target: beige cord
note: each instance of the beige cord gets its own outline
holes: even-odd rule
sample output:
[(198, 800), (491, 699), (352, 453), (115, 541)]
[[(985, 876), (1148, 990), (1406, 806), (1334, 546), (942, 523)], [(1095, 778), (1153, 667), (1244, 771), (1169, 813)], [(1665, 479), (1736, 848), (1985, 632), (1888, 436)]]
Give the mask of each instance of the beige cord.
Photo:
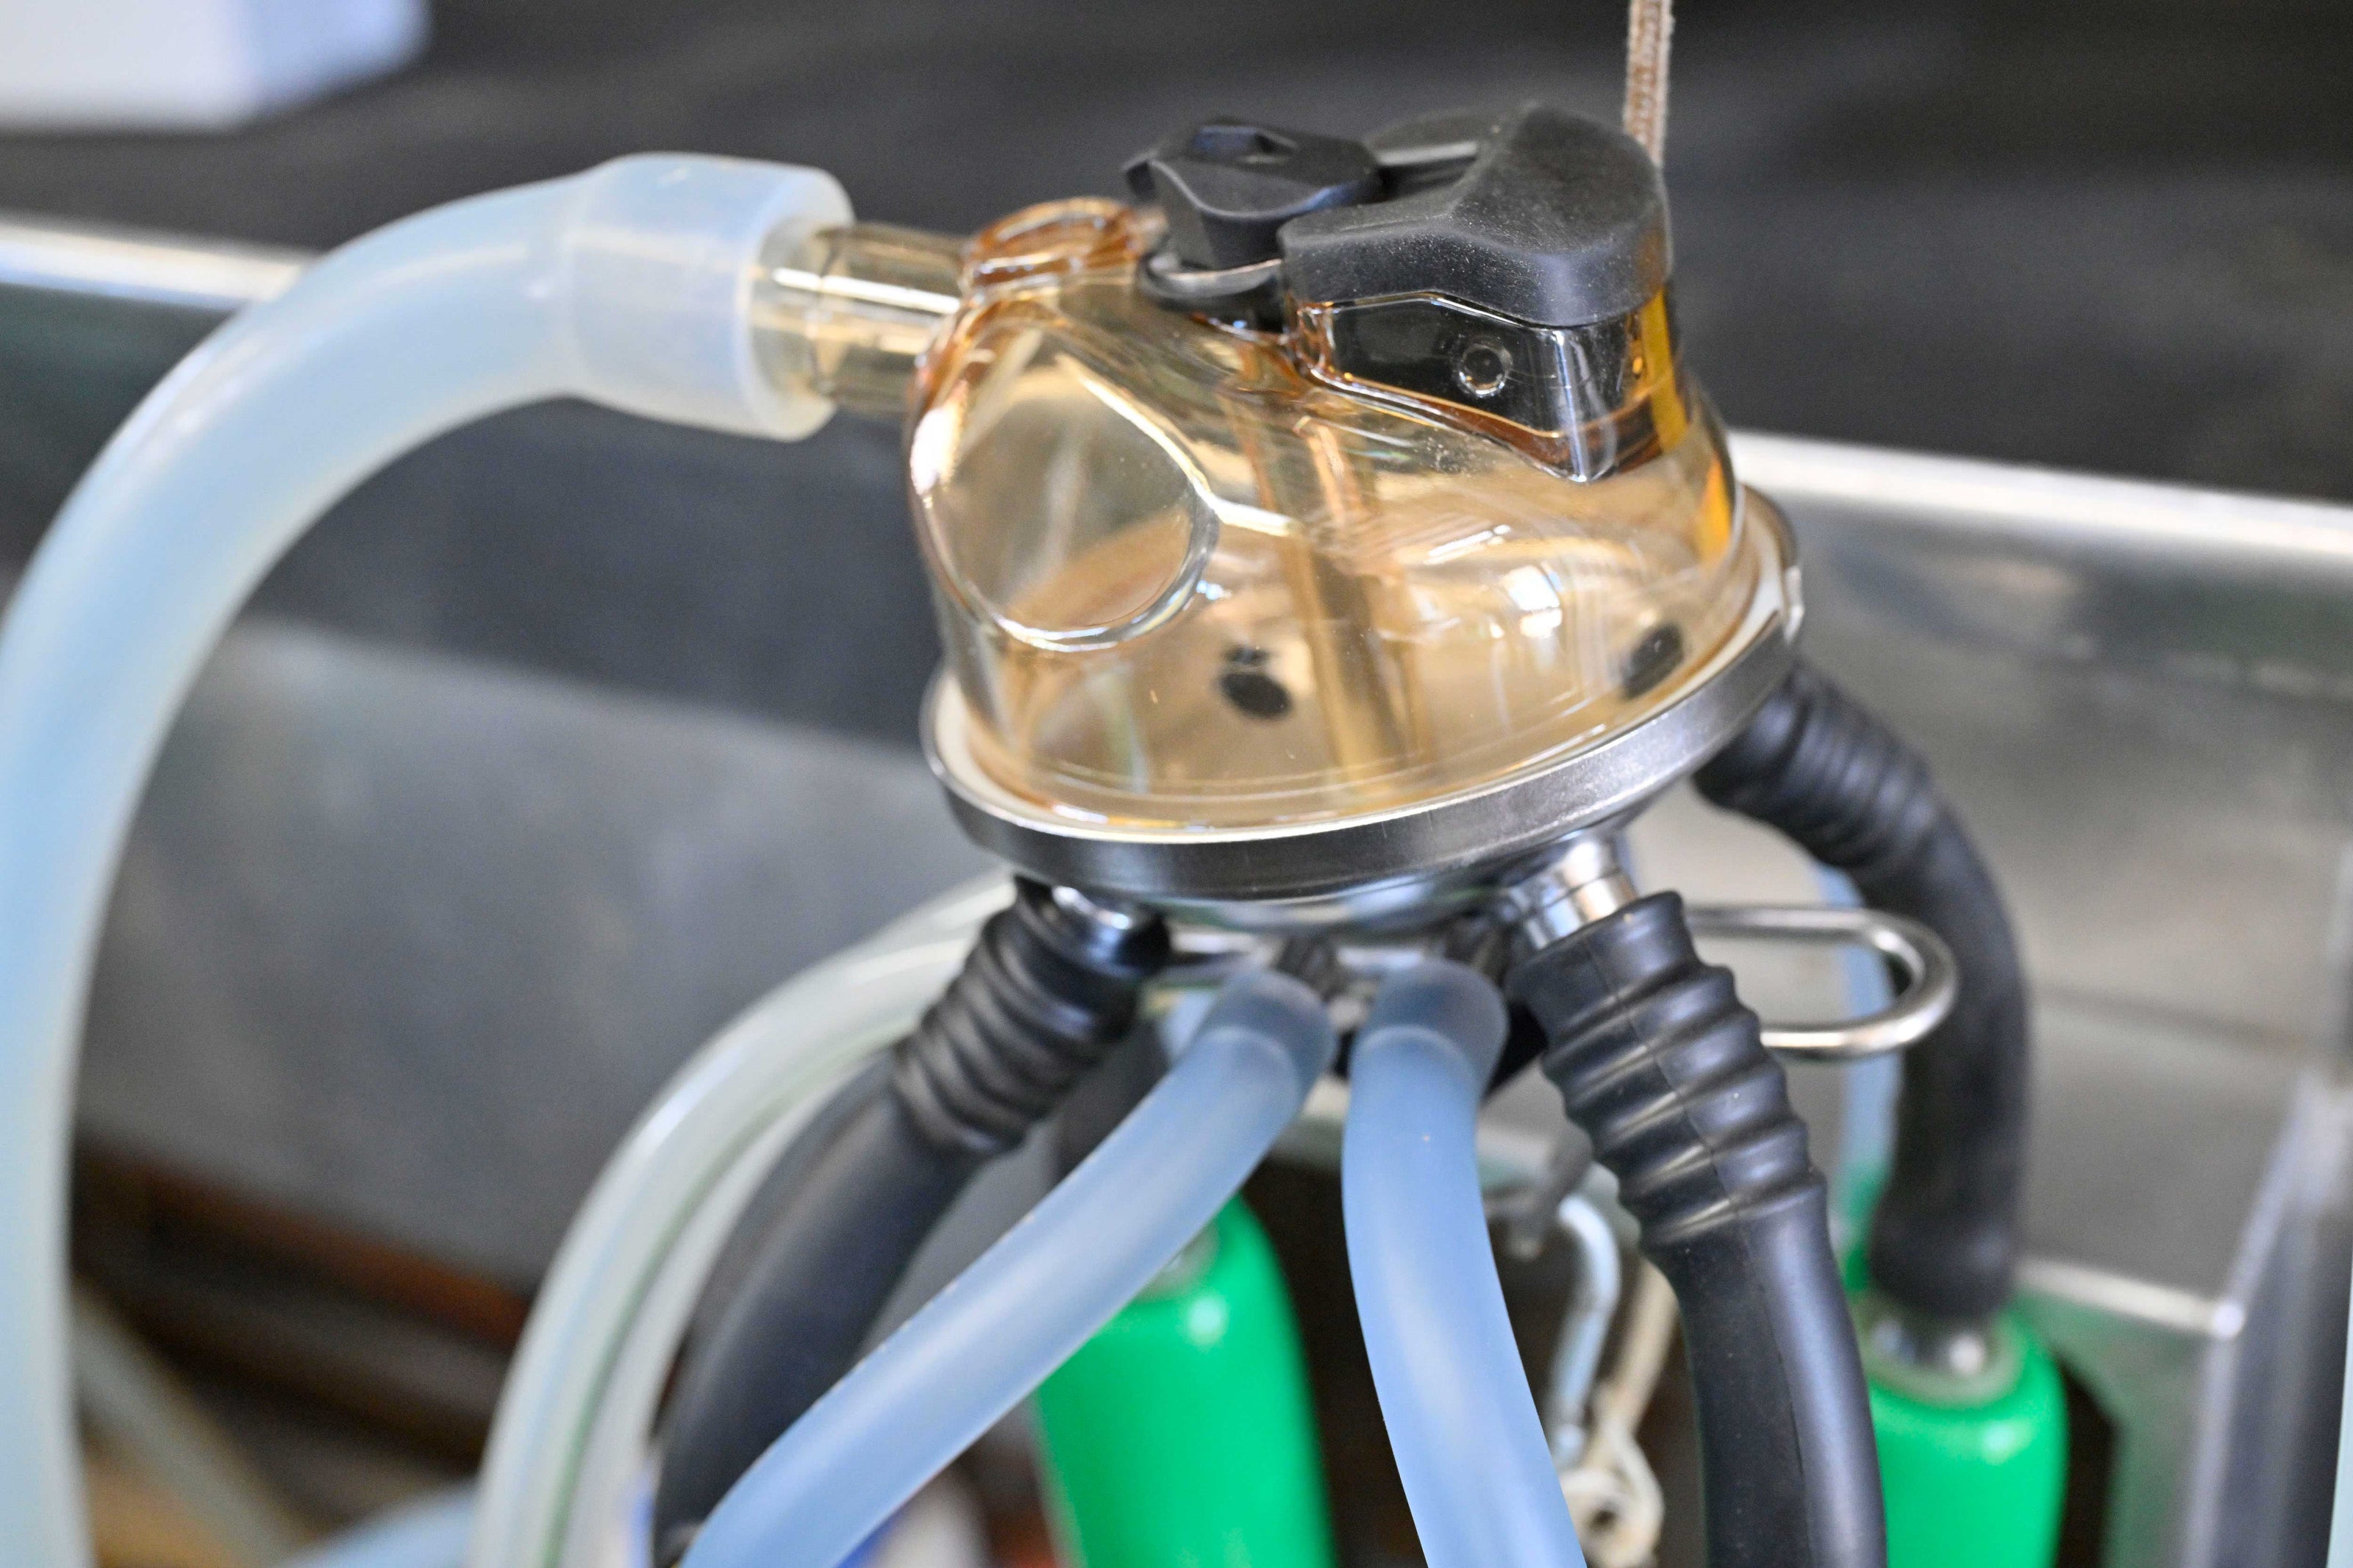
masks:
[(1560, 1479), (1581, 1548), (1592, 1568), (1645, 1568), (1653, 1562), (1663, 1519), (1663, 1497), (1644, 1454), (1622, 1427), (1613, 1422), (1597, 1423), (1584, 1460)]
[(1596, 1415), (1614, 1415), (1630, 1429), (1638, 1426), (1651, 1401), (1673, 1339), (1678, 1319), (1677, 1307), (1671, 1285), (1655, 1267), (1645, 1261), (1640, 1267), (1624, 1339), (1609, 1378), (1596, 1394)]
[(1657, 1268), (1645, 1262), (1640, 1267), (1621, 1339), (1609, 1374), (1593, 1393), (1586, 1450), (1560, 1479), (1588, 1562), (1595, 1568), (1642, 1568), (1653, 1559), (1663, 1515), (1663, 1501), (1655, 1476), (1633, 1436), (1653, 1394), (1674, 1334), (1678, 1314), (1672, 1289)]
[(1672, 25), (1672, 0), (1630, 0), (1623, 124), (1624, 132), (1643, 146), (1654, 162), (1663, 167), (1663, 149), (1667, 115), (1669, 56)]

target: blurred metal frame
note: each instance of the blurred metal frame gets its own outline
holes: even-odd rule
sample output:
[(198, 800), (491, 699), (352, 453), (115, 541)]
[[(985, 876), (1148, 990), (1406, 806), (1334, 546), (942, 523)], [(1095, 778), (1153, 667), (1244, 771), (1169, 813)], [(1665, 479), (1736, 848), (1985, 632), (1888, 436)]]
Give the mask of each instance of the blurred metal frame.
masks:
[(303, 252), (0, 213), (0, 288), (109, 299), (129, 303), (223, 315), (285, 290), (311, 258)]

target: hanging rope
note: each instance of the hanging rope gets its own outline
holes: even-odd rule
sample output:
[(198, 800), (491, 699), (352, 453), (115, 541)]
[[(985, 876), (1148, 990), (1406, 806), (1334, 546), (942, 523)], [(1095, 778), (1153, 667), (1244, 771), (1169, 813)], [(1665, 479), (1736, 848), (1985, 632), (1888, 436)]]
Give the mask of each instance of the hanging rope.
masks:
[(1630, 0), (1623, 128), (1662, 168), (1667, 111), (1669, 56), (1672, 25), (1672, 0)]

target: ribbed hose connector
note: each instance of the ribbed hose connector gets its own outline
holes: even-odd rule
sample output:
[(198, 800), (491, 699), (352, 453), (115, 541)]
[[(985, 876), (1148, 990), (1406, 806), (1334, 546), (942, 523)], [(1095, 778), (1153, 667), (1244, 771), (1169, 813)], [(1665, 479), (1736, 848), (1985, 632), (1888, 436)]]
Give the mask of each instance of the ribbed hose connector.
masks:
[(1167, 963), (1170, 937), (1157, 914), (1096, 902), (1072, 892), (1022, 879), (1013, 903), (988, 921), (963, 971), (894, 1052), (892, 1089), (923, 1135), (938, 1146), (988, 1157), (1009, 1150), (1060, 1104), (1073, 1084), (1125, 1037), (1133, 1026), (1143, 984)]
[(1944, 1321), (1978, 1321), (1999, 1310), (2010, 1297), (2015, 1270), (2031, 1070), (2027, 989), (2000, 889), (1960, 820), (1936, 790), (1925, 760), (1859, 704), (1812, 668), (1800, 664), (1739, 736), (1695, 776), (1700, 793), (1713, 803), (1778, 829), (1818, 861), (1848, 873), (1867, 906), (1923, 921), (1953, 950), (1960, 982), (1954, 1009), (1935, 1032), (1905, 1053), (1892, 1168), (1873, 1216), (1866, 1257), (1873, 1286), (1907, 1309)]
[(1762, 1047), (1757, 1016), (1737, 1001), (1730, 973), (1698, 959), (1676, 894), (1648, 896), (1553, 943), (1514, 966), (1506, 989), (1542, 1025), (1548, 1041), (1542, 1063), (1601, 1163), (1619, 1177), (1620, 1201), (1641, 1224), (1641, 1248), (1672, 1284), (1681, 1310), (1697, 1405), (1710, 1568), (1884, 1568), (1885, 1531), (1872, 1422), (1857, 1348), (1828, 1233), (1825, 1184), (1809, 1158), (1806, 1130), (1790, 1107), (1781, 1068)]

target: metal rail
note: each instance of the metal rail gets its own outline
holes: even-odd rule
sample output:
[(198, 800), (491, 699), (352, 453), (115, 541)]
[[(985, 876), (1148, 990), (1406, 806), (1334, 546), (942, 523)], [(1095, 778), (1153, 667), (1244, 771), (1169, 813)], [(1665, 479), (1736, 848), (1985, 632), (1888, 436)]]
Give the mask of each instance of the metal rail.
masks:
[(99, 298), (223, 316), (282, 292), (314, 258), (301, 251), (214, 240), (191, 238), (54, 218), (0, 213), (0, 288)]

